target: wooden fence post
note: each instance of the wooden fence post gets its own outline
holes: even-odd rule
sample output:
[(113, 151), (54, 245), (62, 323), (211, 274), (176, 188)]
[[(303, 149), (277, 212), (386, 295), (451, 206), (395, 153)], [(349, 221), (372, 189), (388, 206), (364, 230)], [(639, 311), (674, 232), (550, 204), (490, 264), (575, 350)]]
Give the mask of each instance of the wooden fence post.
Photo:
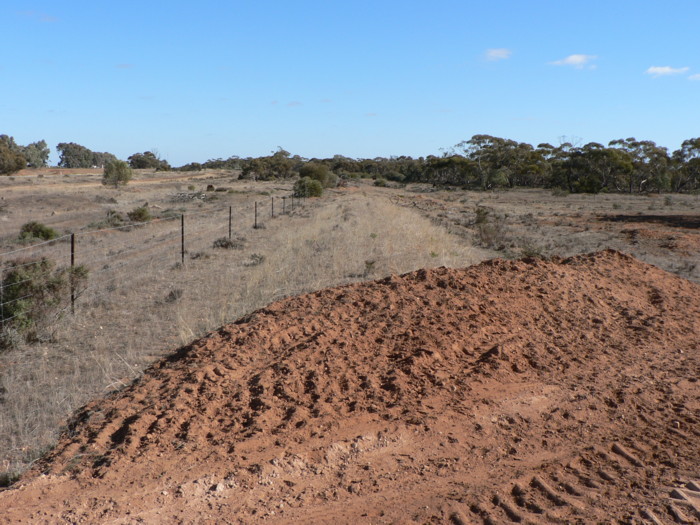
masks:
[(181, 262), (183, 266), (185, 262), (185, 221), (184, 214), (182, 214), (181, 217)]
[(75, 290), (74, 279), (75, 257), (75, 233), (71, 233), (70, 252), (70, 260), (71, 270), (70, 277), (71, 299), (71, 313), (75, 315)]

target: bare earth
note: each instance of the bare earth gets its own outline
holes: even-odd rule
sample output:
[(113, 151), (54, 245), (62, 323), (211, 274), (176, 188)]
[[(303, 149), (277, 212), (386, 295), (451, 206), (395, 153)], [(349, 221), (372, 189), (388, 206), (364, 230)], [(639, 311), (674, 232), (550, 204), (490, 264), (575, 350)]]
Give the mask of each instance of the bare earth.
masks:
[(609, 250), (565, 259), (494, 260), (464, 269), (424, 270), (367, 283), (353, 284), (280, 301), (185, 347), (155, 364), (133, 385), (106, 398), (93, 401), (77, 412), (56, 448), (11, 488), (0, 493), (0, 520), (9, 523), (189, 523), (193, 522), (290, 523), (700, 523), (700, 286), (618, 252)]

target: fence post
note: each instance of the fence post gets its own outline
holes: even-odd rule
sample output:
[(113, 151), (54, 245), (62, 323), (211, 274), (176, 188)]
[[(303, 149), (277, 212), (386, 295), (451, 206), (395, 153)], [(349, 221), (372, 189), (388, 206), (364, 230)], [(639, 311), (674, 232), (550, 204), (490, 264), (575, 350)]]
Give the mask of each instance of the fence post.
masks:
[(4, 331), (5, 320), (4, 311), (4, 271), (1, 265), (0, 268), (0, 331)]
[(181, 262), (183, 266), (185, 262), (185, 227), (184, 214), (182, 214), (181, 217)]
[(284, 215), (286, 212), (286, 196), (284, 196), (282, 197), (283, 203), (283, 207), (282, 214)]
[(254, 229), (257, 229), (258, 227), (257, 219), (258, 211), (258, 204), (256, 200), (254, 207)]
[(232, 238), (232, 206), (229, 207), (228, 227), (228, 237), (230, 241)]
[(274, 212), (274, 197), (271, 197), (271, 218), (273, 218), (275, 217)]
[(75, 293), (74, 278), (75, 256), (75, 233), (71, 233), (70, 254), (70, 260), (71, 270), (70, 277), (71, 299), (71, 313), (75, 315)]

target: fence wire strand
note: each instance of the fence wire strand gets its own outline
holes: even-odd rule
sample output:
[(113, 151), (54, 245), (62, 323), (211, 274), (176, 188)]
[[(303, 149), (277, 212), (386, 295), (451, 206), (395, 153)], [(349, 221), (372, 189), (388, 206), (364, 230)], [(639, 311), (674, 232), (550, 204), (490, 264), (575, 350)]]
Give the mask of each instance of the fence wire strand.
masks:
[[(252, 220), (250, 225), (242, 226), (247, 216), (255, 210), (257, 204), (257, 222), (258, 226), (271, 217), (263, 212), (259, 201), (236, 207), (228, 206), (215, 209), (158, 218), (148, 221), (67, 234), (57, 238), (9, 251), (0, 254), (0, 329), (22, 314), (5, 317), (6, 307), (23, 300), (39, 297), (39, 292), (30, 293), (18, 298), (4, 300), (10, 289), (70, 268), (73, 261), (76, 266), (83, 266), (88, 269), (88, 283), (77, 289), (70, 280), (71, 297), (66, 300), (66, 305), (59, 308), (51, 315), (54, 323), (78, 302), (84, 302), (92, 296), (93, 300), (113, 291), (109, 289), (118, 280), (125, 285), (133, 285), (139, 281), (138, 272), (144, 263), (153, 266), (171, 261), (174, 267), (179, 264), (185, 253), (196, 255), (195, 250), (214, 243), (214, 232), (232, 233), (239, 232), (252, 226)], [(5, 283), (7, 272), (39, 264), (42, 259), (51, 260), (51, 254), (54, 261), (64, 261), (65, 265), (16, 282)], [(113, 252), (118, 242), (125, 243), (125, 239), (110, 237), (113, 233), (121, 234), (169, 223), (175, 226), (171, 229), (151, 231), (151, 236), (133, 247), (127, 246)], [(35, 259), (17, 264), (7, 257), (25, 253), (32, 250), (38, 252)], [(72, 239), (67, 253), (53, 254), (45, 253), (47, 249)], [(88, 238), (102, 245), (80, 250)], [(211, 225), (201, 219), (222, 220), (219, 224)], [(180, 243), (184, 236), (185, 252), (181, 250)], [(174, 248), (171, 253), (157, 254), (165, 251), (170, 247)], [(279, 209), (274, 217), (284, 215)], [(178, 220), (183, 221), (184, 229), (178, 224)]]

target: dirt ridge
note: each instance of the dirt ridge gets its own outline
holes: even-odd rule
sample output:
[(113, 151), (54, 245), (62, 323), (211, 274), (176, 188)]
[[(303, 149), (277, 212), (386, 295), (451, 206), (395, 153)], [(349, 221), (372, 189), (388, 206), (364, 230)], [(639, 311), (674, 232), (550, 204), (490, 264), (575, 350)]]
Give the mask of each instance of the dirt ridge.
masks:
[(197, 519), (286, 522), (449, 522), (453, 523), (590, 522), (600, 519), (700, 520), (697, 443), (700, 438), (700, 360), (700, 286), (618, 252), (610, 250), (564, 259), (493, 260), (464, 269), (438, 268), (325, 290), (277, 302), (186, 346), (150, 367), (133, 385), (84, 406), (70, 421), (61, 441), (13, 488), (0, 494), (0, 519), (11, 521), (104, 521), (189, 522)]

